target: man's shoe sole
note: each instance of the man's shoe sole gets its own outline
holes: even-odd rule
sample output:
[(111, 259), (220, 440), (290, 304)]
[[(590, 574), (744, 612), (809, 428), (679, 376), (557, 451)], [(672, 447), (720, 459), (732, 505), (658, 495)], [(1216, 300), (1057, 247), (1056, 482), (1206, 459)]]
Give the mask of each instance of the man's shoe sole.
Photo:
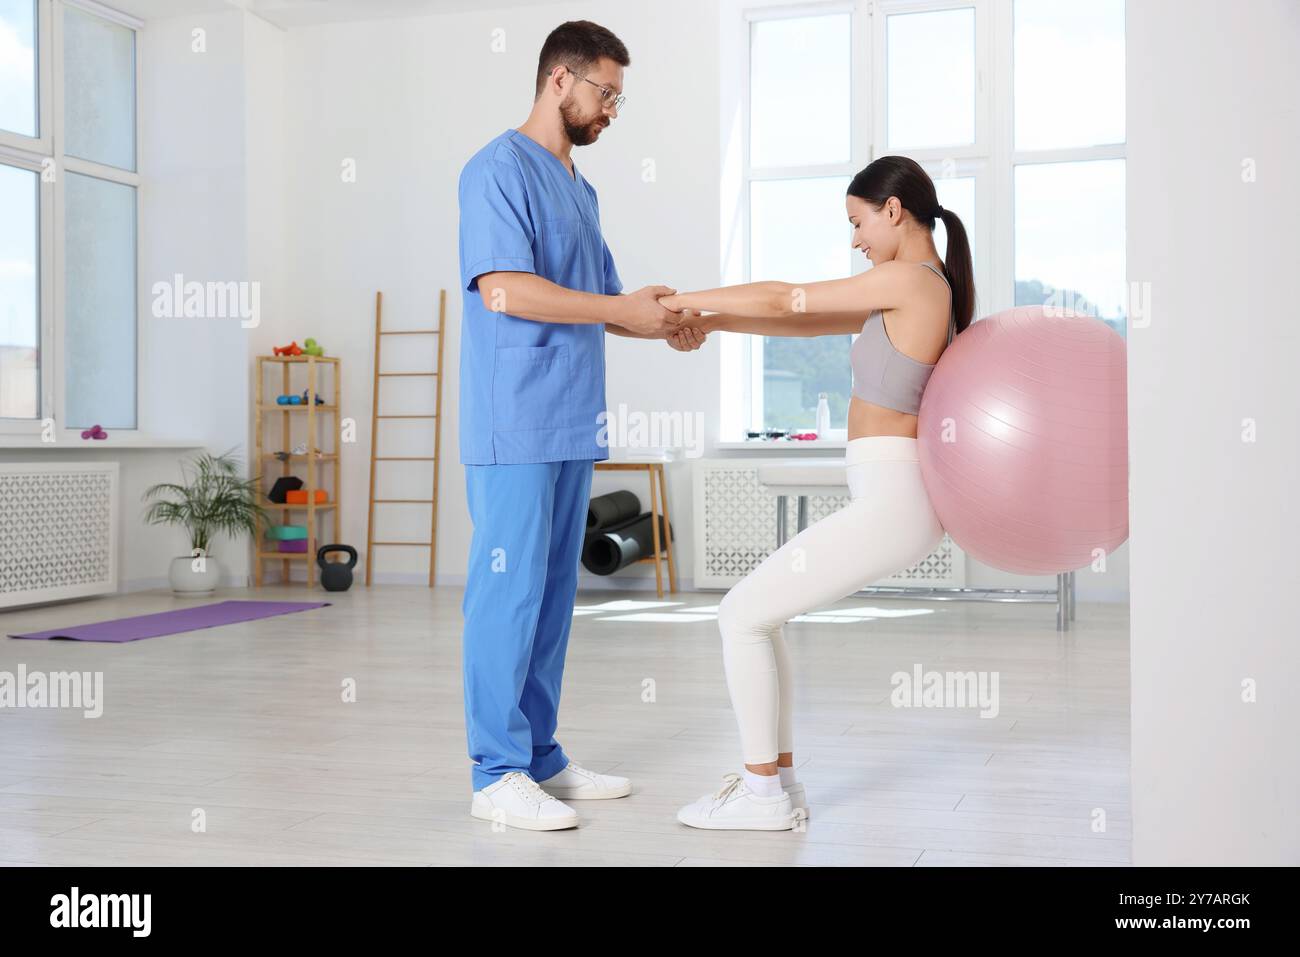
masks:
[(552, 788), (541, 785), (547, 794), (561, 801), (574, 800), (593, 800), (614, 799), (628, 796), (632, 791), (631, 782), (620, 788), (600, 790), (584, 789)]
[(521, 818), (507, 813), (502, 817), (495, 817), (491, 811), (481, 811), (472, 805), (471, 816), (477, 819), (493, 822), (501, 821), (507, 826), (526, 830), (543, 831), (570, 829), (578, 827), (578, 820), (576, 816), (572, 818)]

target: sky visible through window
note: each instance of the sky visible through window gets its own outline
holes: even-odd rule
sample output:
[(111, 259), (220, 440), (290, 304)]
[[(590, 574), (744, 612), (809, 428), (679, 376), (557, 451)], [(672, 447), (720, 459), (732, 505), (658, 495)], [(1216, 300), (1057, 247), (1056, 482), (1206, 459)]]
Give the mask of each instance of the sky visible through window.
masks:
[[(0, 165), (0, 278), (0, 348), (33, 348), (37, 340), (36, 304), (37, 196), (37, 174), (26, 170)], [(37, 134), (34, 35), (34, 4), (29, 0), (0, 0), (0, 129), (28, 136)]]
[(37, 174), (31, 171), (0, 165), (0, 208), (5, 212), (0, 218), (0, 346), (34, 347), (36, 343)]
[(36, 100), (34, 30), (34, 4), (29, 0), (0, 0), (0, 129), (28, 136), (36, 136)]

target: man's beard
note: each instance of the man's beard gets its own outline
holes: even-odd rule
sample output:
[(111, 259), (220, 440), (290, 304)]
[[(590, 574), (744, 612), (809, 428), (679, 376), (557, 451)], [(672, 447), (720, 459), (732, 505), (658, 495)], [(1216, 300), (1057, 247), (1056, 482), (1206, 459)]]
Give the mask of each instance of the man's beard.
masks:
[(583, 120), (571, 98), (560, 104), (560, 112), (566, 135), (574, 145), (581, 146), (589, 145), (594, 142), (603, 125), (607, 123), (604, 117), (600, 115)]

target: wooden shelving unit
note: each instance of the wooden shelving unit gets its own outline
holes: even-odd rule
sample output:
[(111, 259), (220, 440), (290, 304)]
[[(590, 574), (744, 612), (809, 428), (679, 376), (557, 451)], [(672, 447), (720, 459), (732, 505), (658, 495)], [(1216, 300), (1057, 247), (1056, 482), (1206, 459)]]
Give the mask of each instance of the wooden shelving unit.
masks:
[[(306, 587), (315, 587), (315, 554), (321, 542), (319, 525), (327, 516), (332, 522), (332, 541), (337, 541), (340, 530), (340, 464), (338, 451), (339, 427), (338, 415), (341, 404), (341, 366), (338, 357), (304, 356), (257, 356), (255, 410), (255, 469), (267, 511), (282, 518), (281, 524), (306, 524), (308, 532), (306, 553), (288, 553), (268, 550), (264, 527), (259, 529), (255, 539), (254, 584), (259, 588), (263, 583), (265, 561), (281, 561), (283, 581), (288, 584), (293, 561), (306, 561)], [(275, 479), (296, 473), (303, 480), (308, 502), (302, 505), (277, 504), (264, 499)], [(293, 386), (295, 366), (305, 367), (307, 402), (299, 406), (265, 402), (268, 370), (274, 378), (276, 365), (280, 367), (280, 394), (301, 394), (305, 385)], [(331, 372), (333, 393), (328, 402), (317, 405), (321, 373), (327, 367)], [(316, 490), (324, 487), (321, 469), (332, 469), (328, 503), (315, 503)], [(319, 445), (322, 421), (328, 423), (333, 437), (328, 451)], [(305, 441), (308, 452), (279, 459), (276, 452), (290, 452), (297, 441)], [(305, 437), (296, 440), (294, 425), (299, 421), (305, 422)], [(270, 419), (272, 432), (268, 437), (268, 416), (280, 415), (280, 428), (275, 436), (274, 419)], [(273, 465), (282, 462), (278, 475)], [(303, 520), (293, 520), (300, 513), (305, 513)], [(268, 439), (279, 444), (268, 447)]]

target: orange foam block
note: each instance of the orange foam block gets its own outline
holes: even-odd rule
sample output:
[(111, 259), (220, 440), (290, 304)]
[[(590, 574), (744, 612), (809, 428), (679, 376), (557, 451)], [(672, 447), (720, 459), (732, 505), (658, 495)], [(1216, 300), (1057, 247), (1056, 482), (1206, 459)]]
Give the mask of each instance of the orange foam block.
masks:
[[(305, 489), (286, 491), (286, 504), (307, 504), (308, 500), (307, 493)], [(315, 492), (315, 504), (322, 504), (327, 502), (328, 500), (326, 491), (318, 488)]]

